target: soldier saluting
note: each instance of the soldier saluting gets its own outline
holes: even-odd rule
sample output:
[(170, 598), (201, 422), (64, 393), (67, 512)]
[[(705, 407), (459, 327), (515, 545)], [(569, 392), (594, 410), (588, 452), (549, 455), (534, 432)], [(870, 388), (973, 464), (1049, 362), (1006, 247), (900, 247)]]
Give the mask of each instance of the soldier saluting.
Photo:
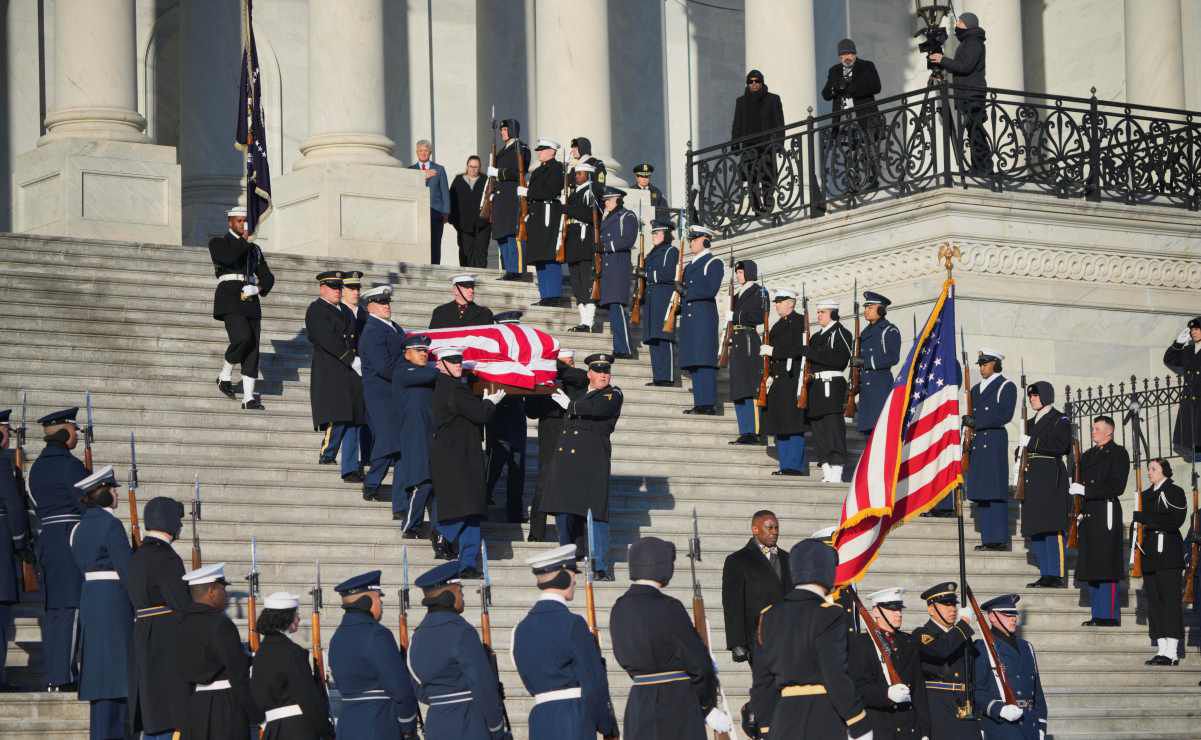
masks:
[(926, 601), (930, 619), (912, 633), (918, 645), (929, 708), (932, 737), (942, 740), (979, 740), (982, 729), (972, 709), (972, 685), (969, 679), (976, 652), (971, 642), (975, 632), (966, 620), (958, 618), (957, 584), (951, 581), (937, 584), (922, 593), (921, 598)]
[(217, 281), (213, 307), (213, 318), (224, 323), (229, 341), (217, 383), (218, 390), (231, 399), (237, 398), (232, 383), (233, 365), (240, 365), (242, 376), (242, 409), (264, 410), (254, 390), (259, 373), (259, 345), (261, 329), (260, 297), (266, 297), (272, 289), (275, 279), (259, 246), (246, 239), (246, 207), (236, 206), (227, 212), (229, 230), (226, 234), (209, 240), (209, 250)]

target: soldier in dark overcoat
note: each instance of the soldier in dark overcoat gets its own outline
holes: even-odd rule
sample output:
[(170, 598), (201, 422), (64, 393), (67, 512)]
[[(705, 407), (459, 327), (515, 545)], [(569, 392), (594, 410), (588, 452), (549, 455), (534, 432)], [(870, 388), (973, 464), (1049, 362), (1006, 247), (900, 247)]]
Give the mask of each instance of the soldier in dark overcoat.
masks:
[(341, 474), (344, 480), (359, 473), (359, 427), (366, 423), (361, 363), (356, 350), (355, 320), (341, 307), (342, 273), (334, 270), (317, 274), (320, 296), (309, 305), (305, 318), (305, 333), (313, 348), (311, 367), (310, 396), (314, 429), (325, 433), (318, 460), (322, 464), (332, 464), (341, 453)]
[(839, 321), (839, 305), (837, 301), (818, 301), (816, 315), (818, 326), (805, 350), (806, 362), (811, 366), (806, 417), (812, 429), (814, 460), (820, 463), (823, 471), (823, 482), (842, 483), (843, 466), (847, 463), (846, 428), (843, 415), (848, 385), (844, 374), (852, 356), (854, 337)]
[(796, 295), (789, 289), (777, 289), (773, 301), (778, 317), (770, 332), (770, 344), (762, 344), (759, 353), (771, 358), (769, 367), (770, 377), (763, 427), (765, 434), (775, 435), (779, 468), (773, 475), (807, 476), (808, 472), (804, 434), (808, 427), (805, 411), (797, 408), (798, 386), (801, 380), (806, 316), (795, 313)]
[(569, 153), (574, 163), (572, 168), (577, 168), (581, 165), (587, 165), (593, 168), (590, 179), (596, 196), (598, 200), (603, 197), (603, 193), (607, 183), (607, 167), (605, 162), (593, 154), (590, 138), (580, 136), (571, 139)]
[[(485, 452), (487, 472), (485, 488), (489, 505), (493, 502), (493, 492), (500, 479), (502, 472), (506, 472), (505, 501), (506, 517), (509, 523), (522, 523), (524, 516), (524, 500), (527, 442), (527, 426), (524, 396), (514, 394), (506, 397), (500, 402), (485, 428), (486, 444)], [(521, 311), (506, 311), (495, 315), (495, 323), (517, 325), (523, 315)]]
[(634, 189), (648, 191), (650, 204), (653, 209), (654, 219), (660, 219), (665, 221), (670, 218), (670, 208), (666, 198), (660, 189), (650, 181), (655, 168), (649, 163), (641, 163), (632, 168), (635, 178)]
[(975, 674), (980, 678), (975, 685), (975, 700), (980, 716), (984, 740), (1042, 740), (1047, 733), (1048, 712), (1034, 649), (1029, 642), (1018, 637), (1019, 612), (1017, 606), (1020, 597), (1016, 594), (1006, 594), (987, 601), (980, 606), (990, 623), (982, 629), (991, 629), (998, 659), (1004, 667), (1017, 704), (1006, 704), (993, 675), (992, 659), (982, 639), (976, 641)]
[[(261, 636), (260, 646), (255, 655), (250, 684), (254, 701), (266, 714), (261, 740), (333, 740), (334, 728), (330, 718), (328, 699), (322, 684), (315, 680), (314, 672), (309, 663), (309, 651), (293, 642), (287, 635), (299, 629), (299, 598), (285, 591), (269, 594), (263, 603), (263, 611), (258, 614), (255, 627)], [(343, 707), (354, 709), (357, 704), (347, 703)]]
[(380, 286), (367, 291), (361, 296), (369, 316), (358, 342), (358, 353), (362, 363), (364, 399), (372, 441), (371, 453), (372, 457), (363, 485), (364, 500), (391, 500), (394, 520), (402, 518), (406, 505), (405, 492), (401, 481), (394, 471), (390, 495), (382, 498), (379, 491), (388, 470), (398, 462), (402, 444), (400, 428), (401, 423), (392, 400), (392, 379), (397, 363), (402, 359), (405, 331), (391, 317), (392, 287)]
[(680, 367), (690, 373), (692, 380), (693, 407), (685, 410), (686, 414), (716, 415), (717, 411), (718, 321), (716, 298), (724, 278), (725, 266), (711, 251), (711, 239), (717, 234), (713, 229), (700, 225), (691, 225), (689, 232), (689, 248), (692, 258), (685, 267), (682, 284), (675, 287), (681, 295), (678, 327)]
[(1120, 496), (1124, 493), (1130, 471), (1130, 458), (1126, 449), (1114, 441), (1114, 420), (1107, 416), (1098, 416), (1092, 421), (1091, 436), (1094, 445), (1080, 456), (1080, 481), (1074, 481), (1069, 488), (1070, 495), (1082, 497), (1081, 518), (1078, 525), (1079, 543), (1076, 571), (1076, 584), (1087, 584), (1091, 607), (1091, 617), (1082, 626), (1118, 626), (1120, 622), (1120, 605), (1118, 599), (1118, 585), (1125, 575), (1124, 527)]
[(541, 164), (528, 175), (526, 231), (527, 235), (526, 260), (535, 266), (540, 299), (539, 305), (558, 306), (562, 290), (562, 269), (556, 259), (563, 205), (560, 200), (564, 190), (565, 174), (563, 164), (555, 158), (560, 146), (553, 140), (542, 138), (535, 144), (535, 154)]
[(1148, 463), (1149, 487), (1140, 493), (1140, 504), (1131, 517), (1136, 524), (1135, 537), (1140, 549), (1144, 593), (1146, 597), (1149, 637), (1158, 646), (1157, 654), (1146, 661), (1147, 665), (1176, 666), (1179, 662), (1179, 644), (1183, 637), (1182, 577), (1184, 564), (1184, 544), (1180, 529), (1186, 518), (1188, 503), (1183, 489), (1172, 481), (1172, 470), (1166, 458), (1155, 458)]
[[(955, 740), (980, 740), (981, 727), (973, 708), (973, 670), (976, 653), (972, 641), (974, 630), (966, 620), (959, 618), (958, 584), (950, 581), (934, 585), (921, 594), (930, 617), (926, 623), (916, 628), (912, 634), (918, 646), (925, 686), (933, 738)], [(989, 680), (987, 676), (977, 676), (977, 680)]]
[[(1001, 374), (1004, 355), (994, 349), (980, 348), (977, 363), (982, 380), (971, 388), (973, 416), (964, 418), (964, 424), (973, 430), (968, 465), (964, 473), (966, 497), (975, 503), (975, 518), (981, 534), (981, 543), (975, 550), (1008, 550), (1010, 546), (1009, 513), (1009, 454), (1007, 425), (1013, 418), (1017, 403), (1019, 390), (1015, 384)], [(946, 497), (936, 509), (945, 510), (947, 516), (954, 516), (953, 497)]]
[(229, 398), (236, 398), (231, 376), (235, 365), (241, 365), (243, 409), (260, 410), (264, 408), (254, 391), (256, 381), (259, 376), (261, 317), (260, 298), (268, 296), (274, 284), (274, 277), (260, 247), (246, 239), (246, 210), (244, 206), (236, 206), (227, 212), (229, 229), (226, 234), (209, 240), (209, 251), (217, 281), (213, 306), (213, 318), (224, 323), (229, 341), (217, 383), (218, 390)]
[(592, 178), (596, 176), (595, 168), (589, 163), (578, 163), (573, 168), (574, 187), (568, 197), (565, 206), (568, 218), (565, 251), (569, 281), (579, 314), (580, 323), (568, 330), (575, 332), (592, 332), (595, 319), (596, 302), (592, 299), (592, 287), (595, 280), (594, 257), (599, 250), (598, 244), (601, 202)]
[[(429, 362), (429, 339), (427, 335), (417, 334), (406, 338), (403, 347), (404, 356), (397, 362), (393, 375), (391, 403), (399, 421), (399, 459), (392, 474), (398, 478), (407, 498), (402, 529), (404, 539), (415, 539), (422, 536), (426, 508), (433, 506), (433, 489), (430, 465), (430, 453), (433, 430), (432, 404), (434, 387), (439, 374), (437, 368)], [(435, 539), (435, 554), (446, 554)], [(431, 521), (436, 520), (436, 515), (431, 511)]]
[(612, 581), (613, 575), (608, 556), (609, 536), (609, 484), (612, 452), (611, 437), (620, 416), (624, 399), (621, 389), (611, 384), (613, 355), (598, 353), (585, 358), (589, 384), (585, 393), (573, 399), (560, 389), (551, 397), (565, 412), (563, 429), (548, 469), (542, 504), (545, 512), (555, 514), (560, 544), (576, 544), (585, 552), (588, 535), (586, 522), (589, 511), (593, 520), (592, 538), (594, 542), (593, 565), (598, 579)]
[(1165, 352), (1163, 362), (1168, 368), (1181, 377), (1182, 391), (1173, 432), (1172, 440), (1174, 449), (1186, 459), (1201, 452), (1201, 315), (1190, 320)]
[(681, 602), (663, 592), (674, 572), (675, 544), (653, 537), (644, 537), (630, 546), (628, 564), (632, 585), (613, 605), (610, 615), (610, 629), (615, 659), (633, 680), (622, 723), (625, 736), (642, 740), (703, 740), (706, 736), (706, 717), (717, 705), (717, 677), (712, 657)]
[(731, 328), (729, 355), (729, 394), (735, 409), (739, 435), (731, 444), (761, 444), (763, 432), (756, 403), (762, 372), (760, 352), (761, 340), (758, 329), (763, 322), (768, 310), (769, 297), (766, 289), (757, 283), (758, 275), (756, 262), (742, 259), (734, 265), (734, 276), (738, 286), (733, 308), (727, 310), (726, 321)]
[(6, 650), (7, 644), (15, 639), (15, 630), (12, 615), (12, 605), (20, 602), (21, 584), (19, 576), (21, 563), (34, 563), (25, 492), (19, 489), (17, 484), (14, 451), (8, 448), (11, 431), (9, 421), (11, 410), (2, 410), (0, 414), (0, 693), (11, 687), (5, 680)]
[(526, 258), (523, 253), (524, 245), (519, 244), (516, 238), (519, 216), (519, 196), (517, 190), (520, 176), (519, 167), (528, 173), (531, 156), (530, 148), (520, 140), (520, 122), (515, 119), (505, 119), (499, 122), (499, 134), (503, 143), (496, 155), (495, 162), (489, 165), (486, 172), (488, 177), (495, 178), (496, 184), (492, 204), (492, 237), (497, 240), (505, 280), (521, 279), (525, 272)]
[(613, 352), (617, 359), (628, 359), (632, 357), (632, 348), (629, 331), (628, 305), (631, 299), (632, 277), (632, 249), (638, 238), (641, 226), (636, 215), (624, 207), (624, 190), (606, 186), (604, 200), (604, 212), (601, 223), (600, 239), (602, 254), (602, 267), (600, 305), (608, 310), (613, 343)]
[(872, 291), (865, 291), (864, 296), (864, 317), (868, 324), (861, 330), (859, 339), (860, 357), (852, 357), (851, 364), (860, 366), (860, 387), (855, 418), (855, 427), (866, 436), (874, 429), (886, 399), (893, 386), (892, 368), (900, 361), (901, 333), (896, 325), (886, 319), (887, 307), (892, 303), (886, 296)]
[[(527, 417), (538, 421), (538, 477), (529, 514), (530, 524), (528, 540), (532, 542), (544, 540), (546, 535), (546, 515), (544, 506), (545, 488), (549, 475), (550, 463), (560, 440), (567, 412), (549, 395), (534, 395), (525, 400), (525, 413)], [(560, 388), (571, 399), (575, 399), (587, 392), (589, 382), (586, 370), (575, 367), (574, 350), (560, 349), (557, 360), (557, 378)]]
[(646, 285), (643, 308), (642, 340), (649, 348), (652, 379), (647, 385), (654, 386), (673, 386), (677, 378), (675, 354), (676, 333), (664, 331), (663, 326), (669, 310), (679, 263), (679, 249), (672, 245), (673, 227), (669, 221), (654, 221), (651, 230), (652, 250), (646, 255), (644, 270)]
[(1069, 512), (1068, 475), (1063, 459), (1071, 452), (1072, 432), (1069, 418), (1052, 406), (1054, 399), (1054, 389), (1047, 381), (1037, 381), (1026, 389), (1030, 405), (1035, 414), (1028, 422), (1027, 429), (1020, 442), (1019, 451), (1024, 447), (1027, 451), (1024, 488), (1025, 498), (1022, 504), (1022, 535), (1030, 539), (1030, 546), (1040, 570), (1040, 578), (1027, 587), (1066, 587), (1065, 534)]
[(851, 636), (849, 642), (849, 671), (864, 702), (873, 733), (873, 740), (918, 740), (931, 736), (928, 701), (917, 643), (914, 637), (902, 630), (904, 588), (893, 587), (866, 595), (865, 599), (875, 622), (882, 642), (901, 681), (897, 683), (890, 683), (881, 655), (870, 635), (865, 632)]
[(471, 274), (459, 274), (450, 279), (452, 300), (436, 307), (432, 313), (429, 324), (429, 329), (452, 328), (488, 325), (493, 323), (493, 314), (489, 309), (474, 302), (477, 277)]

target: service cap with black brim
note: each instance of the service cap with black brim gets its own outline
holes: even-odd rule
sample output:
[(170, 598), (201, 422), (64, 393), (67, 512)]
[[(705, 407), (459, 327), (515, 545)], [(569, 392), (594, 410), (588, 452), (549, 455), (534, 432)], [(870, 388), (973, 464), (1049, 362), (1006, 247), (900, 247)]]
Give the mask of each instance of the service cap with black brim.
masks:
[(797, 297), (795, 292), (791, 290), (782, 288), (776, 290), (773, 298), (773, 302), (780, 302), (788, 300), (792, 300), (795, 301)]
[(937, 603), (947, 605), (958, 605), (958, 584), (952, 581), (937, 584), (929, 588), (921, 594), (921, 598), (928, 603)]
[(78, 407), (73, 407), (53, 412), (40, 417), (36, 422), (46, 427), (62, 424), (72, 424), (78, 426), (76, 419), (79, 410)]
[(416, 578), (414, 582), (415, 586), (426, 591), (458, 583), (460, 582), (460, 563), (456, 561), (450, 561), (434, 567)]
[(611, 186), (606, 186), (603, 197), (606, 200), (617, 198), (624, 198), (627, 194), (625, 190)]
[(651, 232), (661, 231), (670, 232), (674, 231), (674, 227), (670, 222), (661, 220), (652, 220), (651, 225)]
[(506, 324), (519, 323), (523, 316), (523, 312), (519, 310), (511, 310), (498, 313), (494, 315), (493, 319), (495, 324)]
[(633, 172), (636, 176), (646, 177), (650, 177), (654, 171), (654, 167), (649, 163), (640, 163), (634, 167)]
[(886, 307), (891, 305), (891, 300), (879, 293), (871, 291), (865, 291), (863, 294), (865, 305), (881, 305)]
[(11, 409), (8, 409), (0, 411), (0, 424), (8, 424), (11, 416)]
[(361, 287), (361, 283), (363, 275), (362, 271), (349, 271), (347, 272), (343, 272), (343, 283), (344, 287), (356, 288)]
[(474, 288), (478, 278), (473, 274), (461, 274), (453, 276), (450, 280), (452, 286), (467, 288)]
[(595, 353), (585, 358), (585, 363), (588, 369), (596, 372), (607, 373), (611, 372), (611, 367), (615, 359), (614, 355), (606, 353)]
[(374, 287), (366, 291), (361, 294), (361, 300), (365, 303), (391, 304), (393, 288), (387, 285)]
[(699, 224), (689, 225), (689, 239), (702, 238), (713, 238), (717, 236), (718, 232), (711, 228)]
[(430, 340), (428, 336), (423, 334), (415, 334), (407, 337), (403, 340), (402, 349), (407, 350), (411, 349), (418, 350), (428, 350), (430, 347)]
[(575, 544), (567, 544), (536, 554), (525, 561), (535, 575), (541, 575), (556, 572), (562, 570), (568, 570), (577, 574), (579, 570), (575, 557), (577, 549)]
[(902, 611), (904, 607), (903, 597), (906, 589), (899, 587), (893, 587), (873, 592), (867, 595), (868, 602), (874, 607), (896, 611)]
[(378, 592), (382, 599), (385, 595), (380, 586), (381, 570), (373, 570), (352, 577), (333, 587), (336, 593), (344, 597), (359, 593), (372, 592)]
[(464, 348), (460, 347), (442, 347), (437, 350), (437, 360), (453, 364), (461, 364), (463, 360), (463, 356)]
[(224, 585), (229, 585), (224, 573), (225, 563), (221, 562), (204, 566), (200, 568), (185, 572), (181, 577), (189, 586), (194, 586), (203, 585), (211, 583), (220, 583)]
[(556, 141), (546, 138), (539, 138), (535, 145), (535, 151), (547, 149), (559, 150), (561, 145)]
[(316, 275), (316, 280), (318, 284), (333, 288), (341, 289), (343, 286), (343, 274), (341, 271), (333, 270), (321, 272)]
[(983, 603), (980, 607), (982, 611), (991, 612), (996, 612), (1012, 616), (1016, 616), (1019, 612), (1017, 605), (1020, 600), (1020, 595), (1016, 594), (1004, 594), (995, 597)]
[(117, 487), (119, 482), (111, 465), (106, 465), (74, 484), (74, 488), (78, 489), (81, 493), (85, 494), (102, 487)]

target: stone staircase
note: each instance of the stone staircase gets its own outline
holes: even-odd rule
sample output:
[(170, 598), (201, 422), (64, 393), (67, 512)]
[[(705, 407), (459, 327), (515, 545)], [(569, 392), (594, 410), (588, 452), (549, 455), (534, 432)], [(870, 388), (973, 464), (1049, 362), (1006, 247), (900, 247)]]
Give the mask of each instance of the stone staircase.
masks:
[[(364, 269), (368, 284), (394, 284), (394, 317), (404, 328), (424, 327), (434, 306), (448, 299), (447, 280), (456, 268), (334, 261), (271, 254), (277, 286), (263, 304), (264, 413), (243, 412), (213, 388), (225, 343), (223, 328), (211, 319), (212, 271), (205, 249), (0, 235), (0, 333), (8, 350), (0, 360), (0, 408), (19, 405), (18, 388), (29, 390), (30, 417), (83, 401), (84, 390), (92, 391), (97, 429), (94, 458), (127, 476), (129, 431), (137, 432), (142, 502), (157, 494), (190, 499), (193, 475), (198, 473), (206, 506), (200, 528), (205, 562), (226, 561), (228, 575), (238, 580), (248, 570), (250, 536), (257, 537), (262, 589), (308, 593), (316, 559), (320, 558), (327, 606), (322, 615), (326, 642), (341, 617), (329, 586), (368, 567), (384, 569), (385, 624), (396, 625), (402, 542), (387, 505), (362, 502), (358, 486), (343, 484), (331, 468), (316, 465), (319, 435), (311, 431), (307, 386), (309, 346), (302, 332), (304, 310), (314, 295), (312, 275), (326, 268)], [(706, 597), (714, 646), (725, 648), (719, 575), (725, 554), (746, 544), (751, 512), (770, 507), (780, 516), (784, 546), (837, 519), (844, 487), (769, 476), (775, 462), (759, 448), (729, 446), (735, 432), (734, 416), (692, 417), (679, 413), (691, 403), (687, 388), (646, 388), (650, 368), (645, 358), (617, 363), (615, 378), (627, 399), (614, 439), (612, 545), (618, 581), (596, 585), (600, 626), (607, 630), (608, 608), (627, 586), (624, 550), (637, 537), (652, 534), (670, 539), (686, 553), (693, 509), (699, 516), (705, 558), (696, 567)], [(1014, 553), (969, 553), (968, 574), (981, 599), (1003, 591), (1023, 594), (1023, 634), (1037, 649), (1055, 738), (1199, 738), (1201, 661), (1193, 653), (1178, 669), (1152, 669), (1142, 663), (1152, 652), (1134, 593), (1126, 594), (1123, 628), (1089, 632), (1077, 626), (1088, 614), (1078, 590), (1024, 590), (1037, 574), (1020, 546)], [(16, 643), (8, 647), (9, 678), (30, 692), (0, 695), (0, 739), (85, 738), (88, 706), (71, 696), (34, 693), (40, 683), (38, 605), (32, 599), (18, 607)], [(525, 543), (523, 526), (486, 523), (494, 587), (493, 625), (510, 715), (521, 738), (531, 703), (507, 655), (511, 629), (538, 595), (523, 559), (544, 546)], [(920, 519), (894, 533), (862, 587), (867, 590), (894, 584), (907, 587), (907, 629), (926, 619), (917, 593), (936, 581), (958, 576), (955, 520)], [(493, 309), (528, 308), (525, 321), (556, 333), (564, 345), (584, 354), (609, 348), (609, 336), (564, 334), (575, 321), (575, 310), (528, 307), (537, 298), (534, 285), (498, 281), (499, 272), (483, 271), (478, 300)], [(751, 674), (720, 649), (715, 653), (733, 712), (746, 700)], [(609, 654), (610, 680), (619, 717), (630, 683)], [(681, 555), (669, 592), (686, 603), (690, 597), (687, 559)], [(411, 577), (434, 564), (429, 547), (418, 541), (409, 547)], [(244, 585), (239, 585), (230, 613), (245, 629)], [(531, 425), (527, 497), (535, 483), (536, 437)], [(468, 618), (478, 621), (476, 583), (467, 584)], [(27, 448), (32, 460), (42, 448), (35, 432)], [(414, 627), (424, 614), (420, 606), (409, 614)], [(178, 549), (187, 560), (190, 544), (185, 536)], [(298, 640), (308, 644), (306, 621)]]

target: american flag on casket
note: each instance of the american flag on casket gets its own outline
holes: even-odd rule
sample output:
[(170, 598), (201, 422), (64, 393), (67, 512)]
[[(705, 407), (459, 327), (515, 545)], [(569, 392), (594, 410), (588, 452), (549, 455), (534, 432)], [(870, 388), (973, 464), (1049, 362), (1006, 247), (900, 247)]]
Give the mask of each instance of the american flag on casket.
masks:
[(515, 323), (500, 324), (415, 331), (407, 334), (424, 334), (431, 339), (431, 352), (436, 358), (440, 349), (451, 347), (462, 347), (465, 362), (475, 362), (472, 371), (482, 380), (530, 390), (540, 386), (555, 386), (557, 375), (558, 340), (545, 331)]

